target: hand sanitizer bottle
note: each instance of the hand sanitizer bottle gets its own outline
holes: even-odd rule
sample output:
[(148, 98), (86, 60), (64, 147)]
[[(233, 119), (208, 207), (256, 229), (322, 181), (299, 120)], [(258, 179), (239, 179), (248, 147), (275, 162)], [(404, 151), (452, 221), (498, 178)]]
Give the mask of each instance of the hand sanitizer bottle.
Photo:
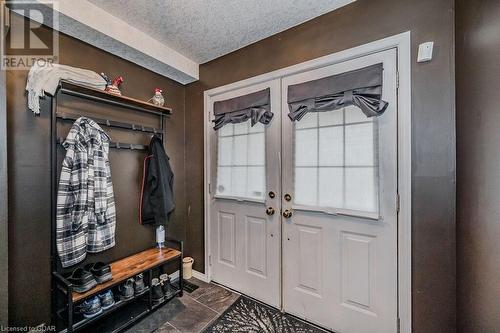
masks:
[(165, 247), (165, 229), (163, 225), (159, 225), (156, 229), (156, 236), (157, 248), (161, 249)]

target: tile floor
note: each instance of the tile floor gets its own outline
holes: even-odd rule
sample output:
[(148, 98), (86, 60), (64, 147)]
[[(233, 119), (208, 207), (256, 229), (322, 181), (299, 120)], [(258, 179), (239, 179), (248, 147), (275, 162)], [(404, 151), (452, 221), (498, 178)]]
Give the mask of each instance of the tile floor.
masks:
[(128, 333), (151, 333), (149, 332), (162, 333), (176, 332), (195, 333), (202, 332), (211, 322), (217, 318), (232, 304), (238, 299), (239, 294), (230, 291), (215, 284), (204, 282), (193, 278), (188, 281), (200, 286), (199, 288), (191, 293), (184, 291), (183, 297), (174, 299), (126, 331)]

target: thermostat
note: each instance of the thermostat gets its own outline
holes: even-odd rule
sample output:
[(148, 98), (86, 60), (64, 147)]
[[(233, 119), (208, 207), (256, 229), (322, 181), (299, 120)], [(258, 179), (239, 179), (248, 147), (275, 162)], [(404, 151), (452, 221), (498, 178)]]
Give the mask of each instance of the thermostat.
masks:
[(418, 55), (417, 62), (426, 62), (432, 60), (433, 50), (433, 42), (426, 42), (421, 44), (420, 43), (418, 50)]

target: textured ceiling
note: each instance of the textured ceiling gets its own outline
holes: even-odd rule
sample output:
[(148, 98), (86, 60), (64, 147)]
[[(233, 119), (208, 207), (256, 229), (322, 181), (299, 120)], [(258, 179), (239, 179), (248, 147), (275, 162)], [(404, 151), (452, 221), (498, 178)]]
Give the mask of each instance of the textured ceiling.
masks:
[(88, 0), (92, 3), (140, 30), (187, 57), (199, 63), (203, 63), (294, 26), (347, 4), (355, 0), (147, 0)]

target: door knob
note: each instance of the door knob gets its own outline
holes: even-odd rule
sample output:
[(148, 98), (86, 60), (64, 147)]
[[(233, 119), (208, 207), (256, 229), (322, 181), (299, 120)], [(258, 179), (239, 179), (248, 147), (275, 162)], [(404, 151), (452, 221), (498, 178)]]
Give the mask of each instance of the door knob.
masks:
[(291, 195), (287, 193), (284, 195), (284, 199), (289, 202), (290, 200), (291, 202)]
[(292, 217), (293, 213), (292, 210), (288, 210), (288, 209), (284, 211), (283, 211), (282, 215), (284, 216), (282, 217), (288, 218)]
[(266, 214), (269, 215), (269, 216), (274, 215), (275, 211), (273, 207), (268, 207), (266, 210)]

